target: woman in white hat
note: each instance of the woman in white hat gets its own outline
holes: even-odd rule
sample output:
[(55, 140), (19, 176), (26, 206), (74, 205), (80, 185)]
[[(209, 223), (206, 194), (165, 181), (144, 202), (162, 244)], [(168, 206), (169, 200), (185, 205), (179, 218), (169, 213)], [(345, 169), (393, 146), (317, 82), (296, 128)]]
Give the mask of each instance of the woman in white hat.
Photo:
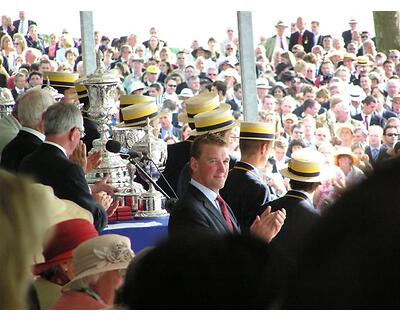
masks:
[(129, 238), (122, 236), (113, 234), (109, 234), (93, 238), (82, 243), (77, 248), (73, 250), (73, 259), (76, 269), (76, 276), (66, 285), (62, 288), (63, 294), (52, 307), (51, 309), (66, 310), (89, 310), (110, 308), (113, 304), (115, 295), (115, 290), (119, 288), (122, 284), (127, 267), (134, 256)]

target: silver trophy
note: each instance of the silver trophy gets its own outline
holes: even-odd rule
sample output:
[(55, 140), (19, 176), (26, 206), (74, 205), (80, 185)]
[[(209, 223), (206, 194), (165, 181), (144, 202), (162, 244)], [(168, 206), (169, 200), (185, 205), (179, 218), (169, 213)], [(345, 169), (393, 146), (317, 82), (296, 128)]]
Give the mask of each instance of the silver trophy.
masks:
[(146, 172), (147, 176), (141, 175), (141, 177), (149, 183), (149, 190), (142, 193), (138, 199), (138, 209), (136, 215), (138, 217), (159, 217), (169, 215), (165, 209), (166, 198), (161, 192), (157, 191), (149, 180), (152, 179), (155, 183), (160, 176), (159, 171), (163, 171), (167, 157), (167, 144), (161, 139), (155, 137), (152, 132), (153, 128), (150, 126), (149, 121), (146, 127), (141, 129), (145, 132), (144, 137), (133, 146), (133, 150), (143, 155), (137, 164), (140, 168)]
[(100, 138), (93, 141), (93, 150), (100, 150), (102, 159), (100, 165), (86, 176), (88, 183), (95, 183), (107, 175), (110, 177), (108, 183), (123, 191), (130, 186), (130, 177), (127, 168), (128, 161), (122, 159), (118, 154), (112, 153), (106, 150), (106, 144), (110, 137), (109, 131), (110, 131), (109, 125), (112, 119), (118, 112), (116, 99), (117, 91), (117, 86), (120, 80), (111, 72), (106, 70), (101, 60), (101, 53), (99, 50), (96, 57), (97, 67), (94, 73), (79, 82), (87, 88), (90, 106), (87, 112), (90, 118), (97, 123)]
[(11, 114), (15, 103), (14, 99), (10, 90), (6, 88), (0, 88), (0, 119), (7, 115)]

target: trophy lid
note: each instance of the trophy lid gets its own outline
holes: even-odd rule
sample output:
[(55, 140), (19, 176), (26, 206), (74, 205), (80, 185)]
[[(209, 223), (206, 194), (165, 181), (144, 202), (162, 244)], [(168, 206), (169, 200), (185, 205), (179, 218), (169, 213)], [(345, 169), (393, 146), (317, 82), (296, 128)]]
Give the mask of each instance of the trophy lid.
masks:
[(85, 85), (106, 84), (116, 84), (120, 82), (119, 78), (112, 72), (106, 70), (102, 61), (102, 54), (100, 50), (99, 49), (96, 55), (96, 63), (97, 67), (93, 74), (89, 75), (80, 82), (81, 84)]

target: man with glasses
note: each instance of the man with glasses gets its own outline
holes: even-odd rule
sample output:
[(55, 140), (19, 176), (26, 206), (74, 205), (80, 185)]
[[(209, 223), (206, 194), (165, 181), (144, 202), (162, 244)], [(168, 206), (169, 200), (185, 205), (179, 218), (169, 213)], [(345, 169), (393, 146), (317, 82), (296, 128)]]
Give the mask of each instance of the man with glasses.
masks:
[(179, 102), (179, 98), (177, 94), (176, 93), (177, 84), (175, 80), (171, 78), (167, 80), (167, 81), (165, 84), (165, 92), (163, 93), (161, 101), (163, 102), (168, 99), (168, 100), (172, 100), (176, 102)]
[(389, 125), (385, 127), (383, 133), (383, 138), (384, 142), (383, 147), (387, 148), (388, 150), (394, 147), (398, 140), (398, 135), (399, 135), (397, 127)]
[(211, 66), (207, 68), (207, 77), (213, 82), (215, 82), (217, 80), (218, 72), (217, 68), (215, 66)]
[[(44, 114), (44, 130), (46, 137), (44, 142), (32, 153), (23, 159), (20, 168), (20, 172), (31, 175), (40, 183), (51, 186), (54, 190), (55, 195), (60, 198), (70, 200), (91, 212), (94, 218), (94, 225), (99, 232), (107, 225), (107, 216), (113, 215), (119, 201), (112, 201), (112, 197), (114, 190), (110, 185), (106, 185), (107, 178), (93, 185), (90, 190), (85, 178), (85, 172), (83, 168), (69, 159), (72, 155), (75, 149), (79, 148), (82, 144), (81, 140), (84, 131), (82, 113), (74, 104), (60, 102), (52, 105), (48, 108)], [(86, 149), (82, 148), (86, 155)], [(83, 166), (87, 169), (87, 165)]]

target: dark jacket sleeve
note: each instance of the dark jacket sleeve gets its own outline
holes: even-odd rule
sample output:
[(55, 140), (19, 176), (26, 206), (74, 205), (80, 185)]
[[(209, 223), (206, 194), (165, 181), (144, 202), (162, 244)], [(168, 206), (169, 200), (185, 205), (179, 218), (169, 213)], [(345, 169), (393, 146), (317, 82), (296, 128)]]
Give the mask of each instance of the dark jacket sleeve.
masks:
[(180, 201), (176, 204), (171, 213), (169, 220), (168, 228), (169, 236), (174, 236), (196, 234), (202, 234), (211, 232), (209, 223), (200, 210), (197, 205), (190, 205), (191, 200), (187, 199), (187, 201)]
[(68, 179), (70, 179), (70, 183), (65, 185), (65, 198), (73, 201), (82, 207), (90, 211), (93, 215), (95, 228), (100, 232), (107, 226), (107, 214), (104, 208), (100, 205), (96, 203), (93, 197), (90, 192), (88, 185), (85, 179), (84, 173), (81, 167), (77, 166), (71, 166), (71, 169), (64, 174), (68, 175)]

